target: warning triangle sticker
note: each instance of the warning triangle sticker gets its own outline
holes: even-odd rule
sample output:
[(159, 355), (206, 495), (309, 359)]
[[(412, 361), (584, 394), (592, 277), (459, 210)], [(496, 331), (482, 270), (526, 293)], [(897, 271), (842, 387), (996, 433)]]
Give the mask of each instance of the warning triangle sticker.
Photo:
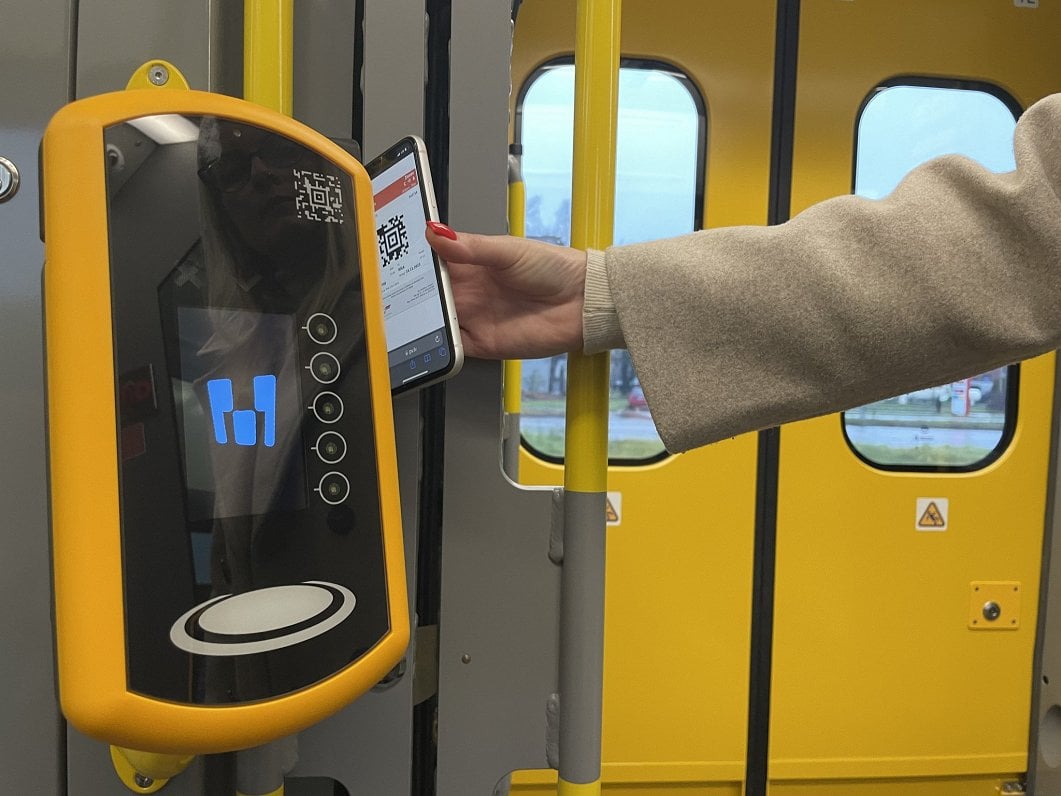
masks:
[(619, 523), (619, 516), (609, 497), (606, 503), (606, 521), (609, 523)]
[(922, 515), (918, 521), (918, 526), (926, 528), (941, 528), (946, 526), (945, 519), (934, 501), (929, 503)]

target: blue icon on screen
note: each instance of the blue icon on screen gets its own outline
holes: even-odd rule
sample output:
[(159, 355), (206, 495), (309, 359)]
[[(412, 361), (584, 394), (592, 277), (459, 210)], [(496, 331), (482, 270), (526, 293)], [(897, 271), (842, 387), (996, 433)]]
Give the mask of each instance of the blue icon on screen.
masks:
[(267, 447), (275, 446), (276, 414), (276, 377), (272, 375), (263, 375), (252, 378), (254, 409), (234, 409), (233, 383), (231, 379), (212, 379), (206, 383), (215, 440), (221, 446), (229, 443), (227, 416), (232, 415), (232, 438), (236, 445), (251, 446), (258, 444), (258, 415), (264, 419), (261, 443)]

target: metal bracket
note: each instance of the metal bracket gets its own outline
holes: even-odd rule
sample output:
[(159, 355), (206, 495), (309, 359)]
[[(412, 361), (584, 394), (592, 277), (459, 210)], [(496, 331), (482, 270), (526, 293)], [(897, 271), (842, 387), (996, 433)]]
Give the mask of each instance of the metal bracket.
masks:
[(559, 749), (560, 707), (560, 694), (554, 693), (548, 697), (546, 705), (546, 753), (547, 765), (553, 769), (559, 769), (559, 760), (560, 756)]
[(188, 90), (190, 86), (184, 76), (176, 66), (169, 62), (161, 59), (156, 59), (147, 62), (134, 71), (126, 86), (126, 90), (159, 88)]
[(564, 526), (564, 490), (560, 487), (555, 487), (552, 492), (549, 545), (548, 558), (555, 564), (559, 566), (563, 564), (564, 548), (563, 542)]
[(412, 702), (414, 706), (419, 704), (434, 695), (438, 692), (439, 628), (437, 624), (420, 626), (415, 629), (415, 645), (413, 679), (413, 695)]

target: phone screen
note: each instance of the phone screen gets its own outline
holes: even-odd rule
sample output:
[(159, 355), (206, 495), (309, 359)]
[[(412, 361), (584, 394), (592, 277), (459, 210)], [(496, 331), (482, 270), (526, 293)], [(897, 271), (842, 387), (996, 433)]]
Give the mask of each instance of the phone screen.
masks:
[(414, 140), (407, 138), (367, 166), (372, 181), (380, 260), (382, 293), (392, 391), (397, 392), (448, 374), (459, 364), (447, 318), (444, 284), (439, 264), (424, 235), (431, 199), (425, 192), (425, 181)]

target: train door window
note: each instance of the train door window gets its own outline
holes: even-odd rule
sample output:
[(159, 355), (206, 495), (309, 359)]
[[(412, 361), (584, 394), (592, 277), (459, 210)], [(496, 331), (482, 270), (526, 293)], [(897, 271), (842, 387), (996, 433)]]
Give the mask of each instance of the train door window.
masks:
[[(1012, 145), (1018, 107), (1013, 100), (990, 87), (905, 81), (878, 88), (864, 105), (857, 127), (854, 190), (860, 196), (877, 199), (890, 193), (906, 173), (924, 161), (942, 154), (963, 154), (996, 172), (1010, 171), (1015, 167)], [(889, 398), (843, 413), (844, 434), (855, 452), (867, 463), (885, 470), (974, 470), (994, 460), (1007, 446), (1015, 423), (1017, 366), (1011, 366), (943, 385)]]
[[(619, 83), (614, 243), (624, 244), (684, 234), (699, 228), (703, 213), (702, 177), (706, 137), (706, 120), (703, 100), (689, 79), (671, 67), (659, 63), (624, 59), (619, 70)], [(525, 235), (563, 246), (570, 243), (574, 69), (570, 59), (550, 63), (532, 74), (522, 89), (516, 105), (516, 141), (522, 145), (526, 197)], [(525, 445), (545, 460), (560, 461), (564, 448), (567, 355), (522, 362), (521, 434)], [(609, 427), (609, 461), (619, 464), (652, 461), (665, 455), (627, 351), (612, 351)]]

